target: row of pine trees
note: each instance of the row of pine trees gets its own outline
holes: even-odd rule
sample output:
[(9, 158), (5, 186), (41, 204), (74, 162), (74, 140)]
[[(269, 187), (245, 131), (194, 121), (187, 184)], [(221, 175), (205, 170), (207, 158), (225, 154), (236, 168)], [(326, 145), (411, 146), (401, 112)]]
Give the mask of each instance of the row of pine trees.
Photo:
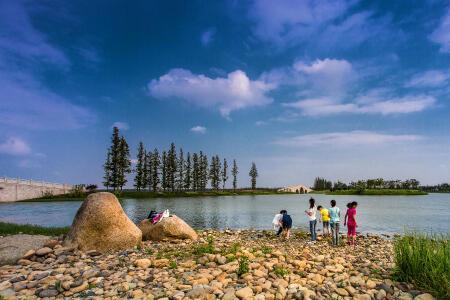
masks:
[[(184, 153), (182, 147), (177, 151), (175, 144), (171, 144), (169, 149), (161, 152), (155, 148), (153, 151), (145, 149), (144, 145), (141, 141), (138, 148), (136, 163), (134, 170), (131, 167), (131, 161), (129, 147), (124, 137), (120, 135), (118, 127), (114, 127), (111, 141), (111, 145), (108, 149), (106, 159), (104, 166), (104, 178), (103, 185), (108, 189), (112, 189), (115, 191), (121, 191), (127, 182), (127, 175), (133, 172), (135, 173), (134, 182), (135, 189), (139, 191), (147, 190), (152, 192), (163, 191), (177, 192), (180, 191), (204, 191), (209, 187), (214, 190), (225, 189), (226, 184), (229, 180), (229, 173), (232, 177), (232, 184), (233, 190), (237, 190), (237, 176), (239, 172), (236, 160), (233, 160), (230, 171), (227, 159), (222, 159), (217, 155), (211, 157), (209, 162), (207, 155), (201, 151), (198, 153)], [(256, 180), (258, 173), (255, 163), (252, 164), (249, 174), (251, 181), (252, 190), (256, 188)]]

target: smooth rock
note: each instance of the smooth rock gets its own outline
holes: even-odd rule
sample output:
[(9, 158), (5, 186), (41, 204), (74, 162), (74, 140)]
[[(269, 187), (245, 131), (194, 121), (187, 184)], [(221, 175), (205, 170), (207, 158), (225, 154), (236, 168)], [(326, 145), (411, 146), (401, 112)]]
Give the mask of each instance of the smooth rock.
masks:
[(143, 240), (154, 240), (156, 241), (166, 239), (186, 239), (197, 240), (198, 236), (196, 232), (184, 221), (180, 218), (175, 215), (171, 216), (163, 219), (156, 224), (152, 224), (148, 219), (141, 221), (138, 226), (142, 232), (142, 236)]
[(252, 289), (248, 287), (244, 287), (236, 291), (235, 294), (239, 299), (247, 299), (251, 297), (253, 297), (253, 291)]
[(104, 192), (89, 195), (78, 210), (73, 222), (72, 226), (64, 242), (66, 246), (75, 246), (83, 251), (96, 250), (100, 252), (106, 252), (112, 250), (120, 250), (133, 248), (141, 243), (142, 237), (142, 233), (128, 217), (123, 210), (118, 200), (112, 193)]

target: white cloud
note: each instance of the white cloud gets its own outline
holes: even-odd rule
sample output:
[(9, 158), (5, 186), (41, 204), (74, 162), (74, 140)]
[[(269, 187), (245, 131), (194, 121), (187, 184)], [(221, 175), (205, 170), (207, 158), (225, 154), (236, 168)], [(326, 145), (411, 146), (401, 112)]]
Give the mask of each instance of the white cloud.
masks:
[(214, 37), (216, 33), (216, 29), (214, 28), (209, 28), (208, 30), (204, 31), (201, 35), (200, 42), (201, 40), (202, 45), (206, 47), (207, 46), (214, 40)]
[(423, 73), (417, 74), (412, 77), (405, 85), (405, 87), (439, 87), (445, 85), (449, 81), (450, 77), (450, 71), (431, 70)]
[(132, 159), (130, 160), (131, 164), (136, 165), (138, 161), (137, 159)]
[(172, 69), (166, 74), (157, 79), (153, 79), (148, 85), (148, 90), (153, 97), (161, 99), (165, 99), (173, 97), (178, 98), (202, 107), (207, 107), (218, 108), (223, 117), (228, 117), (232, 111), (246, 108), (266, 105), (274, 101), (265, 94), (274, 88), (273, 86), (262, 81), (258, 80), (251, 80), (244, 71), (238, 70), (230, 73), (225, 77), (211, 78), (201, 74), (193, 74), (189, 70), (181, 69)]
[(190, 131), (198, 134), (205, 134), (207, 130), (206, 127), (202, 126), (198, 126), (200, 125), (196, 126), (195, 126), (190, 129)]
[(12, 155), (27, 155), (31, 153), (31, 149), (27, 142), (22, 139), (18, 137), (11, 137), (7, 139), (7, 140), (0, 144), (0, 153)]
[(440, 52), (445, 53), (450, 53), (450, 8), (442, 18), (437, 28), (433, 31), (429, 37), (430, 40), (440, 45)]
[(342, 59), (327, 58), (320, 59), (310, 62), (300, 60), (296, 61), (293, 65), (288, 67), (275, 69), (268, 72), (263, 73), (259, 79), (274, 86), (291, 86), (300, 90), (302, 94), (305, 94), (311, 97), (323, 96), (334, 97), (342, 97), (347, 93), (352, 83), (358, 79), (358, 74), (354, 69), (352, 65), (349, 61)]
[(352, 131), (348, 132), (338, 132), (326, 133), (303, 135), (281, 139), (275, 141), (276, 144), (285, 146), (298, 147), (325, 146), (343, 146), (366, 145), (379, 145), (388, 143), (411, 142), (416, 141), (421, 139), (421, 136), (415, 135), (396, 135), (386, 134), (368, 131)]
[(120, 121), (117, 121), (112, 124), (111, 128), (116, 127), (121, 130), (128, 130), (130, 127), (128, 123)]
[(284, 0), (274, 2), (270, 0), (261, 0), (259, 1), (254, 1), (253, 5), (250, 9), (250, 16), (255, 22), (253, 29), (254, 34), (261, 39), (275, 43), (279, 45), (283, 45), (302, 41), (317, 31), (317, 28), (344, 14), (349, 7), (349, 1), (330, 1), (326, 0), (320, 1), (306, 1)]
[(345, 103), (324, 97), (322, 98), (315, 98), (305, 99), (295, 102), (287, 103), (283, 103), (283, 106), (298, 109), (305, 115), (314, 116), (321, 116), (338, 114), (342, 113), (365, 114), (380, 114), (384, 115), (397, 114), (404, 114), (422, 111), (430, 107), (435, 104), (436, 100), (435, 98), (430, 96), (419, 95), (417, 96), (407, 96), (383, 100), (373, 99), (365, 102)]
[[(281, 0), (277, 1), (265, 0), (253, 1), (249, 9), (249, 16), (254, 24), (251, 29), (256, 37), (263, 41), (272, 43), (276, 48), (292, 47), (300, 45), (311, 51), (327, 53), (341, 49), (347, 49), (367, 43), (375, 43), (378, 47), (387, 41), (394, 42), (399, 39), (392, 39), (402, 34), (393, 24), (389, 15), (376, 13), (370, 10), (362, 10), (358, 5), (359, 1), (349, 0)], [(375, 35), (378, 39), (372, 39)]]

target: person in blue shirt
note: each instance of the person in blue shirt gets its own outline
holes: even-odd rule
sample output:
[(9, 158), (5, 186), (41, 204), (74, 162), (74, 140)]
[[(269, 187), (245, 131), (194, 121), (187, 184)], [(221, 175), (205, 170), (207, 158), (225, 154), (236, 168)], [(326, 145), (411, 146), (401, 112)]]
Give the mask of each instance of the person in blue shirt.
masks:
[(340, 210), (336, 205), (336, 201), (334, 200), (330, 200), (331, 208), (327, 211), (329, 211), (330, 220), (330, 224), (332, 236), (332, 242), (333, 246), (338, 246), (339, 244), (339, 239), (340, 219)]
[(283, 233), (286, 239), (289, 239), (290, 235), (290, 231), (292, 227), (292, 219), (290, 215), (288, 215), (286, 210), (282, 210), (281, 213), (282, 213), (282, 217), (281, 222)]

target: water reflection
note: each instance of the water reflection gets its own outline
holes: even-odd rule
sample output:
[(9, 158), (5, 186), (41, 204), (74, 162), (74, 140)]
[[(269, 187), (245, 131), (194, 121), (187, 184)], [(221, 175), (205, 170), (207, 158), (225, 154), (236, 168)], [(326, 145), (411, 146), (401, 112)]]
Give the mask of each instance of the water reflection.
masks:
[[(179, 216), (196, 228), (244, 228), (267, 229), (271, 228), (271, 222), (274, 214), (282, 209), (288, 210), (292, 217), (294, 227), (306, 228), (308, 223), (304, 211), (308, 206), (308, 198), (313, 196), (318, 204), (328, 207), (331, 199), (336, 199), (343, 215), (345, 211), (345, 203), (356, 200), (359, 204), (358, 211), (359, 231), (381, 233), (388, 233), (403, 232), (407, 230), (414, 230), (438, 233), (450, 233), (450, 199), (448, 194), (431, 194), (426, 196), (387, 196), (383, 197), (369, 196), (338, 196), (316, 195), (277, 195), (186, 198), (123, 199), (121, 203), (127, 215), (136, 223), (145, 218), (152, 209), (159, 211), (166, 209)], [(69, 202), (9, 203), (0, 204), (0, 220), (19, 223), (28, 223), (49, 226), (69, 226), (81, 202), (77, 201)]]

